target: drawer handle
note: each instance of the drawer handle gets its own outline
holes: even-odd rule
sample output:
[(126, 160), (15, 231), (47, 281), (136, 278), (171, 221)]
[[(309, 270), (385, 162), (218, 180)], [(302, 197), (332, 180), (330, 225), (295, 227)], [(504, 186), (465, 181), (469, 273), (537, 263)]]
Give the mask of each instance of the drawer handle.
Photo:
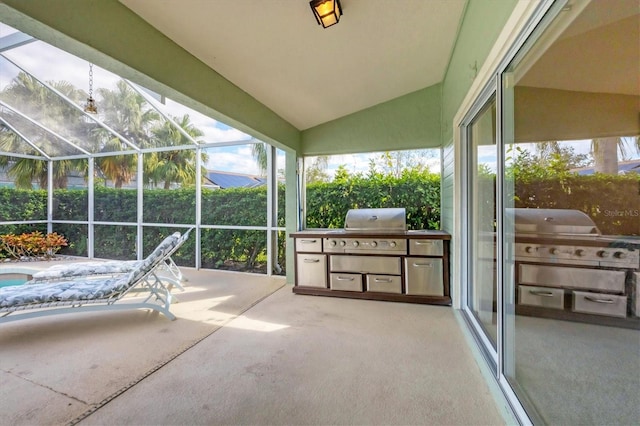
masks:
[(416, 241), (415, 244), (418, 245), (431, 245), (435, 243), (431, 241), (429, 241), (423, 242), (419, 241)]
[(432, 268), (433, 266), (432, 264), (428, 263), (413, 263), (413, 266), (418, 267), (423, 267)]
[(596, 303), (609, 304), (614, 304), (615, 302), (615, 300), (610, 299), (606, 299), (590, 296), (584, 296), (585, 299), (592, 302)]
[(553, 297), (554, 293), (549, 291), (533, 290), (529, 290), (529, 293), (537, 296), (546, 297)]
[(304, 263), (317, 263), (321, 261), (318, 259), (313, 259), (305, 258), (304, 261)]
[(344, 277), (338, 276), (337, 279), (339, 281), (354, 281), (354, 278), (352, 277)]
[(313, 239), (314, 240), (303, 240), (305, 239), (299, 241), (304, 244), (311, 244), (316, 243), (317, 240)]
[(392, 281), (391, 279), (387, 278), (375, 278), (374, 281), (376, 282), (391, 283)]

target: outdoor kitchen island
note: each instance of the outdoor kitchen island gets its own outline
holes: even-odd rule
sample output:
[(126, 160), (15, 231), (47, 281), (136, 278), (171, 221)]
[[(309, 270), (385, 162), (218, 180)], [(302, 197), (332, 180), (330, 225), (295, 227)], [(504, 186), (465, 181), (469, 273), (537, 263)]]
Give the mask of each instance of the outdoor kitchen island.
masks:
[(330, 296), (426, 304), (451, 305), (449, 277), (449, 245), (451, 237), (447, 232), (432, 230), (394, 230), (377, 228), (369, 230), (349, 230), (323, 229), (305, 230), (290, 234), (295, 242), (295, 256), (296, 278), (293, 292), (299, 294)]

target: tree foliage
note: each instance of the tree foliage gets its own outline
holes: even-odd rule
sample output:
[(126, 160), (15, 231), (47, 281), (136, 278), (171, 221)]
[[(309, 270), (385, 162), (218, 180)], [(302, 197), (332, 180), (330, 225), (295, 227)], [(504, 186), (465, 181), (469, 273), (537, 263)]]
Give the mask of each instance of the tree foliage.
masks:
[(332, 182), (316, 182), (308, 185), (306, 197), (307, 205), (307, 228), (344, 228), (344, 219), (348, 210), (356, 208), (405, 208), (407, 213), (407, 224), (410, 229), (440, 229), (440, 176), (418, 169), (404, 169), (400, 177), (372, 170), (367, 175), (359, 174), (350, 175), (342, 165), (336, 172)]
[[(117, 189), (131, 182), (137, 171), (137, 158), (132, 149), (123, 138), (141, 148), (193, 145), (191, 141), (178, 129), (160, 116), (143, 97), (134, 90), (123, 80), (118, 81), (114, 90), (103, 88), (98, 90), (98, 108), (102, 120), (122, 138), (95, 123), (82, 120), (74, 107), (29, 75), (22, 72), (0, 92), (0, 98), (17, 110), (57, 133), (68, 134), (71, 141), (93, 153), (104, 153), (129, 151), (133, 154), (116, 154), (108, 156), (97, 156), (95, 162), (96, 177), (105, 183), (112, 182)], [(195, 150), (177, 149), (173, 151), (159, 151), (149, 155), (145, 163), (144, 178), (147, 185), (161, 185), (168, 189), (172, 183), (179, 185), (193, 185), (195, 181)], [(0, 151), (38, 156), (42, 154), (33, 146), (42, 147), (42, 151), (57, 154), (63, 153), (68, 144), (45, 130), (28, 134), (32, 146), (10, 127), (2, 123), (0, 127)], [(17, 187), (27, 189), (36, 181), (41, 188), (47, 188), (49, 161), (30, 158), (1, 156), (0, 167), (5, 167)], [(76, 172), (86, 177), (88, 169), (86, 160), (53, 160), (53, 185), (55, 189), (67, 187), (69, 174)], [(77, 104), (87, 97), (85, 92), (74, 87), (71, 83), (62, 81), (47, 83)], [(191, 123), (188, 115), (174, 118), (183, 131), (196, 139), (204, 133)], [(11, 122), (25, 125), (26, 120), (17, 113), (10, 111), (6, 113)], [(205, 163), (208, 157), (203, 152), (202, 158)]]

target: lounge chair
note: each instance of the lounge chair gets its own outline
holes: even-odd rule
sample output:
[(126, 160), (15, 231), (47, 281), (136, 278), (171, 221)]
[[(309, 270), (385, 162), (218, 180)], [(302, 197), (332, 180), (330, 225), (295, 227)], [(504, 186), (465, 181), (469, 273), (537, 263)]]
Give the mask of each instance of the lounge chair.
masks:
[[(22, 319), (57, 314), (85, 311), (133, 309), (145, 308), (160, 312), (173, 321), (175, 317), (169, 310), (172, 299), (170, 291), (154, 271), (161, 263), (165, 262), (182, 239), (179, 233), (174, 233), (161, 242), (152, 253), (128, 273), (116, 275), (99, 275), (95, 277), (76, 277), (76, 279), (67, 279), (0, 288), (0, 323)], [(149, 293), (143, 301), (122, 299), (135, 288), (141, 288)]]
[[(32, 280), (25, 284), (38, 284), (66, 279), (75, 279), (85, 277), (94, 277), (100, 275), (113, 275), (129, 273), (139, 266), (143, 260), (136, 260), (132, 261), (115, 261), (93, 262), (79, 262), (56, 265), (33, 274)], [(174, 286), (184, 291), (182, 284), (185, 280), (180, 269), (175, 263), (171, 257), (184, 243), (189, 237), (192, 227), (182, 235), (178, 233), (179, 239), (176, 245), (159, 265), (154, 272), (157, 278), (169, 283), (170, 288)]]

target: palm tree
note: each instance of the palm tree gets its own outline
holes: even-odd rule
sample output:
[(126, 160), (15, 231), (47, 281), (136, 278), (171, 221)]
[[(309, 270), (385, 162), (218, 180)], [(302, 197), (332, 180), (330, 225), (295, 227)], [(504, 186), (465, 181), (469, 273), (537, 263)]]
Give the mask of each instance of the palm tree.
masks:
[[(145, 181), (154, 184), (164, 182), (164, 189), (169, 189), (172, 182), (184, 185), (194, 184), (196, 178), (195, 159), (195, 149), (183, 149), (182, 150), (153, 152), (145, 157)], [(178, 147), (193, 144), (191, 140), (176, 128), (169, 120), (152, 130), (153, 140), (154, 145), (158, 147)], [(171, 117), (183, 130), (195, 140), (205, 134), (190, 122), (189, 114), (185, 114), (182, 118), (176, 117)], [(208, 156), (203, 151), (201, 159), (205, 164)]]
[[(594, 163), (594, 172), (599, 173), (617, 175), (618, 171), (619, 153), (623, 159), (627, 158), (629, 148), (633, 148), (640, 153), (640, 140), (637, 136), (631, 138), (609, 137), (592, 139), (591, 146), (591, 153)], [(552, 154), (562, 154), (562, 149), (558, 141), (544, 141), (536, 143), (536, 149), (539, 154), (540, 161), (546, 161)]]
[(616, 175), (618, 174), (618, 150), (621, 145), (621, 139), (617, 137), (611, 137), (609, 138), (597, 138), (592, 140), (591, 149), (595, 164), (594, 171), (597, 173)]
[(261, 175), (266, 175), (267, 167), (267, 148), (265, 143), (253, 143), (252, 146), (252, 155), (257, 164), (260, 171)]
[[(99, 109), (103, 115), (103, 121), (129, 141), (142, 148), (149, 146), (151, 138), (151, 129), (161, 116), (149, 106), (144, 98), (128, 86), (124, 80), (120, 80), (116, 85), (116, 90), (102, 88), (97, 90), (100, 96)], [(120, 188), (125, 184), (129, 183), (135, 175), (137, 167), (137, 159), (135, 155), (125, 154), (120, 154), (107, 157), (99, 157), (96, 162), (100, 172), (108, 179), (114, 182), (115, 188)], [(103, 128), (96, 128), (93, 133), (97, 144), (96, 150), (102, 152), (126, 151), (130, 148), (115, 135)]]
[[(58, 133), (69, 132), (78, 120), (73, 120), (74, 109), (66, 101), (28, 74), (21, 71), (0, 94), (0, 98), (17, 110), (37, 121), (44, 126)], [(37, 181), (42, 188), (47, 187), (48, 175), (47, 171), (48, 162), (44, 160), (21, 158), (9, 158), (5, 157), (2, 162), (2, 166), (9, 167), (8, 175), (13, 178), (17, 187), (31, 189), (33, 181)], [(8, 152), (20, 152), (31, 155), (41, 155), (19, 136), (6, 126), (0, 126), (0, 150)], [(39, 129), (29, 133), (30, 141), (44, 151), (53, 154), (64, 151), (66, 143)], [(63, 160), (53, 162), (54, 171), (53, 188), (65, 188), (67, 184), (67, 175), (74, 170), (79, 170), (82, 160)], [(85, 94), (66, 81), (47, 83), (74, 101), (79, 101)], [(19, 127), (33, 129), (33, 125), (27, 123), (25, 119), (10, 111), (4, 115), (6, 119)]]
[(640, 138), (637, 136), (625, 138), (621, 137), (596, 138), (592, 140), (591, 150), (595, 163), (595, 172), (600, 173), (618, 175), (618, 160), (619, 162), (618, 152), (624, 160), (628, 157), (628, 149), (633, 149), (640, 154)]
[(328, 156), (318, 156), (314, 158), (313, 163), (307, 164), (305, 160), (305, 179), (307, 183), (320, 182), (329, 182), (329, 176), (326, 171), (328, 166)]

